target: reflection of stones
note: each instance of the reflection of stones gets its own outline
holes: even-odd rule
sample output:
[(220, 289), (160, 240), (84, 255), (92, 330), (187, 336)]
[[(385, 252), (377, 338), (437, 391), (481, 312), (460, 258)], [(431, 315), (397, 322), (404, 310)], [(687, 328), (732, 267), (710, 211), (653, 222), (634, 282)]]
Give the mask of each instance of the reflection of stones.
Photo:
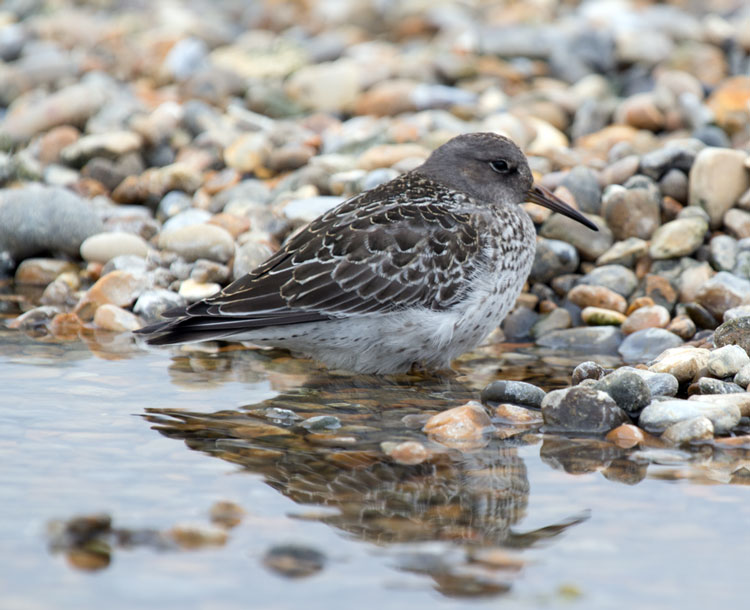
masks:
[[(401, 419), (416, 412), (437, 410), (468, 396), (468, 392), (453, 381), (425, 381), (411, 385), (388, 384), (381, 378), (347, 377), (345, 387), (336, 387), (334, 376), (322, 376), (299, 390), (253, 406), (249, 413), (225, 411), (213, 414), (198, 414), (152, 409), (147, 417), (166, 436), (184, 439), (189, 447), (209, 453), (263, 474), (268, 484), (299, 503), (337, 506), (339, 513), (322, 517), (325, 522), (369, 540), (383, 542), (461, 539), (480, 544), (498, 544), (508, 536), (509, 527), (523, 516), (529, 492), (525, 466), (512, 445), (493, 441), (486, 449), (463, 454), (434, 443), (429, 445), (433, 455), (430, 461), (414, 466), (395, 463), (379, 449), (381, 441), (425, 440), (420, 431), (407, 429)], [(270, 408), (289, 409), (304, 417), (328, 415), (340, 419), (342, 428), (311, 433), (290, 419), (271, 422), (264, 417)], [(360, 387), (352, 387), (355, 378)]]
[(560, 437), (554, 437), (546, 436), (540, 452), (541, 459), (547, 464), (556, 469), (561, 469), (571, 474), (583, 474), (601, 470), (611, 465), (615, 460), (627, 458), (630, 452), (603, 440), (597, 439), (571, 439)]
[(316, 573), (323, 569), (326, 559), (325, 555), (312, 548), (295, 545), (283, 545), (269, 549), (263, 560), (264, 565), (273, 572), (289, 578), (297, 578), (306, 577)]

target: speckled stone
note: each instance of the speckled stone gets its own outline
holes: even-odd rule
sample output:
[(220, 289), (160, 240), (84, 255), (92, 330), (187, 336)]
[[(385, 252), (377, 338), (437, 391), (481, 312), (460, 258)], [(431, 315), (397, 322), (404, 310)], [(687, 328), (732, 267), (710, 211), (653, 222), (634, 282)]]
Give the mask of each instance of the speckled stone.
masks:
[(712, 421), (716, 434), (725, 434), (731, 431), (739, 422), (741, 416), (739, 408), (734, 405), (722, 405), (696, 400), (685, 400), (671, 399), (653, 402), (642, 411), (639, 418), (639, 425), (651, 432), (661, 432), (667, 429), (671, 425), (698, 417), (703, 416)]
[(710, 419), (702, 415), (693, 418), (680, 421), (671, 425), (665, 429), (661, 438), (669, 442), (677, 445), (697, 441), (713, 439), (714, 433), (714, 425)]
[(542, 402), (542, 413), (546, 431), (582, 432), (603, 434), (624, 423), (630, 423), (630, 418), (607, 393), (586, 387), (576, 386), (550, 392)]
[(718, 378), (723, 378), (735, 375), (740, 369), (750, 363), (750, 358), (745, 350), (741, 347), (737, 345), (726, 345), (711, 352), (707, 365), (707, 369), (710, 374)]
[(482, 390), (481, 399), (483, 403), (508, 403), (539, 408), (546, 394), (542, 389), (527, 382), (507, 380), (498, 380), (491, 383)]
[(619, 407), (630, 413), (638, 412), (651, 402), (652, 397), (650, 389), (646, 381), (637, 374), (629, 370), (618, 369), (602, 378), (592, 387), (596, 390), (603, 391), (613, 398)]

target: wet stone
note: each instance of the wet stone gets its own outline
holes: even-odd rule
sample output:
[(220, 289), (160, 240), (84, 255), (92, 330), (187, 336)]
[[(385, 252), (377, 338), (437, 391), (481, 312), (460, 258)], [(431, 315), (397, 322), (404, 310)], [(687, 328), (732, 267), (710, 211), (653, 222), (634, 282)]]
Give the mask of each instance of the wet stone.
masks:
[(646, 381), (637, 374), (628, 370), (619, 369), (602, 378), (594, 385), (593, 389), (605, 392), (616, 402), (619, 407), (629, 413), (638, 412), (650, 403), (652, 398), (650, 389)]
[(676, 377), (668, 373), (657, 373), (642, 369), (626, 366), (618, 368), (618, 371), (628, 372), (639, 376), (645, 381), (651, 393), (652, 397), (661, 396), (675, 396), (679, 388), (679, 383)]
[(306, 419), (298, 425), (312, 432), (323, 430), (335, 430), (341, 427), (341, 422), (338, 417), (329, 415), (323, 415), (319, 416), (314, 416)]
[(636, 426), (631, 424), (622, 424), (609, 432), (605, 437), (606, 440), (613, 443), (619, 447), (626, 449), (638, 446), (644, 442), (645, 438), (644, 432)]
[(485, 434), (493, 426), (490, 419), (482, 405), (473, 401), (464, 405), (447, 410), (431, 417), (425, 424), (423, 428), (424, 432), (439, 442), (456, 443), (467, 442), (471, 444), (482, 441)]
[(481, 395), (481, 401), (486, 404), (489, 403), (506, 403), (539, 408), (546, 394), (543, 390), (532, 384), (520, 381), (498, 380), (491, 383), (482, 390)]
[(116, 332), (130, 332), (138, 329), (143, 326), (140, 320), (132, 313), (126, 310), (111, 304), (104, 304), (97, 308), (93, 320), (94, 324), (101, 329)]
[(576, 366), (574, 370), (573, 370), (571, 383), (574, 387), (585, 380), (599, 380), (607, 374), (607, 370), (596, 362), (592, 361), (585, 361)]
[(421, 443), (414, 441), (408, 441), (400, 443), (382, 443), (381, 447), (386, 454), (398, 463), (408, 465), (417, 465), (429, 459), (432, 455), (427, 448)]
[(683, 345), (683, 340), (676, 335), (662, 328), (647, 328), (645, 329), (636, 331), (629, 335), (624, 339), (619, 347), (618, 351), (625, 362), (647, 362), (655, 358), (668, 349)]
[(714, 435), (714, 426), (711, 420), (704, 416), (699, 416), (693, 418), (678, 422), (666, 428), (661, 438), (676, 445), (698, 441), (712, 439)]
[(74, 310), (76, 314), (84, 320), (92, 320), (96, 310), (100, 305), (110, 304), (122, 307), (130, 306), (145, 289), (147, 283), (145, 278), (131, 274), (125, 271), (116, 270), (100, 278), (83, 296)]
[(591, 388), (578, 386), (553, 391), (548, 394), (542, 403), (542, 413), (546, 430), (552, 432), (575, 432), (603, 434), (624, 423), (630, 423), (630, 419), (608, 394)]
[(671, 399), (653, 402), (642, 411), (639, 418), (639, 425), (650, 432), (662, 432), (674, 424), (702, 416), (708, 418), (712, 423), (717, 434), (726, 434), (736, 427), (740, 419), (740, 409), (734, 405), (721, 405), (695, 400), (685, 400)]
[(588, 352), (592, 354), (615, 354), (622, 340), (622, 335), (617, 327), (609, 326), (600, 327), (580, 327), (553, 331), (537, 339), (536, 344), (542, 347), (546, 347), (558, 350), (569, 350), (577, 352)]
[(136, 301), (133, 307), (133, 312), (148, 322), (153, 322), (159, 320), (163, 312), (172, 309), (185, 307), (187, 303), (186, 299), (175, 293), (169, 290), (163, 289), (151, 289), (142, 293)]
[(325, 555), (313, 548), (299, 545), (284, 545), (271, 548), (264, 556), (263, 563), (268, 569), (275, 573), (288, 578), (302, 578), (310, 576), (319, 572), (325, 567), (326, 559)]

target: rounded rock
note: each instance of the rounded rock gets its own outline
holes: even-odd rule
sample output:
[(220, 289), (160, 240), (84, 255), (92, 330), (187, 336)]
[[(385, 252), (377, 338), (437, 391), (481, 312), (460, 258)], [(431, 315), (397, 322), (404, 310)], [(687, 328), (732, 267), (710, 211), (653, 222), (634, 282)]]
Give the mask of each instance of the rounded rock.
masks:
[(639, 418), (639, 425), (651, 432), (662, 432), (674, 424), (702, 416), (708, 418), (713, 424), (715, 432), (719, 434), (725, 434), (731, 431), (738, 424), (741, 417), (739, 408), (735, 405), (727, 404), (723, 405), (695, 400), (687, 400), (672, 399), (653, 402), (642, 411)]
[(735, 375), (742, 368), (750, 363), (750, 358), (745, 350), (741, 347), (737, 345), (726, 345), (711, 352), (707, 365), (707, 369), (710, 374), (718, 378), (723, 378)]
[(554, 431), (594, 433), (604, 434), (624, 423), (630, 423), (630, 418), (615, 402), (608, 394), (588, 387), (576, 386), (550, 392), (542, 402), (542, 413), (546, 430)]
[(162, 232), (159, 237), (159, 247), (168, 250), (175, 252), (186, 260), (191, 262), (201, 258), (217, 261), (223, 263), (228, 261), (234, 253), (234, 241), (230, 233), (218, 226), (206, 224), (183, 227), (166, 232)]
[(143, 326), (140, 320), (132, 313), (115, 305), (109, 304), (104, 304), (97, 308), (93, 320), (94, 324), (101, 329), (116, 332), (131, 332), (140, 328)]
[(747, 153), (738, 150), (707, 147), (697, 155), (689, 176), (690, 198), (690, 205), (702, 206), (709, 213), (711, 228), (718, 228), (722, 221), (724, 214), (736, 203), (739, 198), (750, 186), (750, 175), (745, 164)]
[(668, 310), (664, 307), (659, 305), (653, 305), (639, 308), (632, 312), (623, 323), (621, 327), (622, 332), (626, 335), (648, 328), (663, 328), (667, 326), (670, 321), (671, 317)]
[(606, 369), (594, 361), (585, 361), (576, 366), (572, 374), (571, 383), (574, 387), (586, 379), (594, 380), (598, 380), (605, 376), (607, 373)]
[(568, 300), (582, 308), (589, 307), (594, 307), (612, 310), (621, 313), (625, 312), (627, 305), (624, 297), (604, 286), (597, 286), (584, 284), (580, 284), (569, 291), (567, 296)]
[(638, 412), (650, 403), (652, 399), (651, 391), (647, 383), (637, 374), (628, 370), (618, 369), (599, 380), (592, 388), (602, 391), (609, 395), (617, 404), (621, 408), (629, 413)]
[(80, 247), (80, 255), (86, 262), (93, 262), (106, 263), (117, 256), (126, 255), (131, 255), (145, 258), (148, 252), (148, 245), (140, 236), (130, 233), (117, 231), (115, 232), (99, 233), (91, 236), (84, 240)]
[(710, 419), (703, 415), (678, 422), (666, 428), (661, 438), (676, 445), (703, 440), (709, 440), (713, 438), (714, 434), (714, 426)]
[(622, 342), (618, 350), (620, 354), (625, 362), (647, 362), (655, 358), (670, 348), (674, 348), (683, 344), (683, 340), (676, 335), (662, 328), (648, 328), (634, 332), (627, 336)]
[(674, 258), (691, 254), (701, 246), (705, 235), (708, 229), (708, 224), (700, 217), (688, 217), (674, 220), (663, 225), (654, 232), (649, 250), (650, 257), (655, 260)]
[(542, 389), (529, 383), (519, 381), (505, 380), (498, 380), (491, 383), (482, 390), (481, 395), (481, 401), (486, 404), (489, 403), (508, 403), (539, 408), (546, 394)]

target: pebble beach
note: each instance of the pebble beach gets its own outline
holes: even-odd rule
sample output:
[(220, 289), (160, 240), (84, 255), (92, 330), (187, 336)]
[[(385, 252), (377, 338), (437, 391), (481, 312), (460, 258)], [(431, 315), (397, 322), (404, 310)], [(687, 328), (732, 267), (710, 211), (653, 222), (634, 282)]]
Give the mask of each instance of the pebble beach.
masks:
[(545, 432), (596, 434), (625, 447), (714, 442), (750, 447), (750, 46), (750, 9), (744, 2), (468, 2), (398, 2), (218, 3), (77, 3), (12, 0), (0, 7), (0, 309), (8, 327), (44, 340), (71, 341), (93, 329), (126, 334), (156, 320), (164, 310), (203, 299), (257, 266), (303, 225), (345, 199), (418, 166), (434, 148), (462, 132), (489, 131), (510, 137), (526, 152), (536, 179), (599, 226), (598, 234), (532, 203), (524, 204), (539, 231), (536, 258), (526, 289), (489, 344), (526, 344), (561, 352), (613, 356), (624, 366), (608, 368), (589, 360), (574, 368), (570, 387), (547, 392), (523, 381), (497, 380), (484, 387), (480, 403), (460, 406), (425, 424), (424, 433), (442, 439), (493, 426), (491, 418), (542, 425)]

